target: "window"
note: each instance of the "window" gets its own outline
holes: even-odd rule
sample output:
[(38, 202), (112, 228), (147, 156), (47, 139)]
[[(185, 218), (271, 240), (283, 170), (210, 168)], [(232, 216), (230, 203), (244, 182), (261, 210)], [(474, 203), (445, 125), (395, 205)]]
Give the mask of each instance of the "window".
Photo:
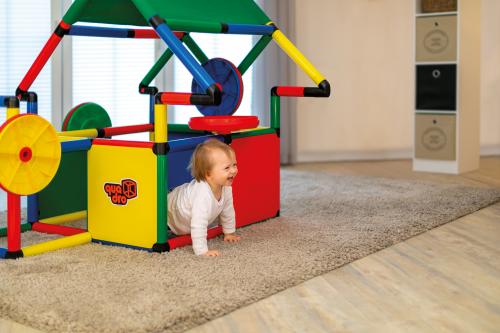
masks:
[[(253, 46), (253, 37), (246, 35), (218, 35), (202, 33), (192, 33), (191, 35), (198, 45), (202, 49), (209, 59), (216, 57), (224, 58), (230, 61), (237, 67), (249, 52)], [(178, 59), (174, 56), (174, 78), (173, 91), (178, 92), (190, 92), (193, 78), (191, 74)], [(236, 115), (248, 115), (252, 114), (252, 77), (253, 79), (252, 66), (243, 74), (243, 81), (244, 89), (242, 102), (235, 114)], [(197, 110), (196, 106), (173, 106), (173, 122), (178, 123), (187, 123), (191, 117), (201, 116), (201, 113)]]
[[(89, 37), (72, 36), (73, 59), (72, 64), (73, 106), (86, 102), (93, 102), (102, 106), (108, 113), (112, 120), (114, 126), (141, 124), (149, 123), (149, 95), (141, 95), (138, 91), (139, 84), (155, 62), (154, 49), (154, 40)], [(131, 139), (148, 138), (144, 134), (125, 136), (120, 136), (120, 139)]]
[[(51, 0), (18, 0), (14, 1), (0, 1), (0, 95), (14, 95), (16, 89), (50, 36), (51, 32)], [(38, 108), (39, 114), (50, 121), (51, 117), (51, 64), (49, 60), (30, 89), (38, 94)], [(5, 121), (5, 108), (0, 108), (0, 122)], [(26, 112), (26, 103), (22, 103), (22, 112)]]

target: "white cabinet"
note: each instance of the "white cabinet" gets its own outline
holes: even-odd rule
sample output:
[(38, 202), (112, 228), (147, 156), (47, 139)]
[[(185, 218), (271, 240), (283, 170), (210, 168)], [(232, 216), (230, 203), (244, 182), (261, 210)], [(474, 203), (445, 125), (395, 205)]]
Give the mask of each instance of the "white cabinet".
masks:
[(413, 170), (419, 171), (439, 172), (457, 174), (477, 169), (479, 165), (480, 73), (480, 10), (481, 0), (459, 0), (455, 11), (423, 13), (421, 0), (415, 0), (415, 89), (414, 118), (414, 149)]

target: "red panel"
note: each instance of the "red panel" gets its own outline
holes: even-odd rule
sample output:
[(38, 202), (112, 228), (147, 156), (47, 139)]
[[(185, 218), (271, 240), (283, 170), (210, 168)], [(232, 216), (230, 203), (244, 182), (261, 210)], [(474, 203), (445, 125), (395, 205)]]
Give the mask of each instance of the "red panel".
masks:
[(267, 134), (263, 135), (234, 139), (231, 145), (235, 151), (239, 170), (233, 185), (233, 193), (237, 227), (261, 221), (276, 216), (280, 208), (280, 165), (279, 160), (280, 156), (279, 137), (275, 134)]
[(32, 230), (34, 231), (41, 232), (49, 234), (56, 234), (64, 236), (70, 236), (86, 232), (86, 230), (82, 229), (65, 226), (58, 225), (54, 225), (38, 222), (36, 222), (32, 224)]

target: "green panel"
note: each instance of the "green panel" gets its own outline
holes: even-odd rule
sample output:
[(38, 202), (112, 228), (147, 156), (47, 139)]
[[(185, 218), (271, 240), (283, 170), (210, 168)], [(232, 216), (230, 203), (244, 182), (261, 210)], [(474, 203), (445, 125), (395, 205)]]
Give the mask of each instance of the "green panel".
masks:
[(87, 151), (79, 151), (75, 152), (67, 152), (62, 154), (61, 163), (55, 177), (47, 187), (38, 194), (38, 199), (40, 215), (40, 219), (57, 216), (70, 213), (87, 210)]
[[(245, 24), (265, 24), (271, 21), (268, 17), (253, 0), (172, 0), (76, 0), (62, 19), (69, 24), (79, 21), (101, 23), (147, 26), (151, 16), (158, 15), (167, 20), (177, 20), (234, 23)], [(135, 2), (139, 7), (138, 9), (134, 4)]]
[(231, 136), (233, 139), (240, 138), (255, 136), (267, 134), (272, 134), (276, 133), (275, 129), (269, 128), (263, 128), (258, 130), (246, 131), (237, 133), (233, 133)]
[[(21, 226), (21, 232), (23, 232), (31, 230), (31, 223), (22, 223)], [(7, 229), (5, 226), (4, 228), (0, 228), (0, 237), (4, 237), (7, 236)]]

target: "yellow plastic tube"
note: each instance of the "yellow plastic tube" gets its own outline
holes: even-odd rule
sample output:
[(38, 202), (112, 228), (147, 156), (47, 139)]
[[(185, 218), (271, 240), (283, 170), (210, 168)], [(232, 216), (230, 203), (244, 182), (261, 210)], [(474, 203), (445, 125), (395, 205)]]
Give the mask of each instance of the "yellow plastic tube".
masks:
[(154, 116), (155, 120), (154, 133), (155, 142), (160, 143), (167, 142), (167, 105), (163, 104), (155, 104), (154, 109)]
[(58, 239), (42, 243), (29, 246), (22, 248), (23, 253), (24, 257), (37, 255), (56, 250), (66, 248), (72, 247), (85, 244), (90, 243), (92, 239), (90, 232), (85, 232), (83, 233)]
[(272, 35), (273, 38), (276, 42), (283, 50), (318, 86), (325, 78), (312, 64), (295, 46), (280, 30), (276, 30)]
[(97, 129), (86, 129), (82, 130), (78, 130), (70, 131), (58, 132), (58, 135), (61, 136), (82, 137), (80, 138), (97, 138), (98, 134), (98, 133)]
[(87, 211), (78, 211), (80, 212), (76, 212), (57, 216), (44, 219), (42, 219), (38, 222), (41, 222), (47, 224), (57, 225), (79, 220), (87, 218)]
[(8, 119), (19, 114), (20, 114), (20, 109), (18, 108), (7, 108), (6, 111), (6, 118)]

